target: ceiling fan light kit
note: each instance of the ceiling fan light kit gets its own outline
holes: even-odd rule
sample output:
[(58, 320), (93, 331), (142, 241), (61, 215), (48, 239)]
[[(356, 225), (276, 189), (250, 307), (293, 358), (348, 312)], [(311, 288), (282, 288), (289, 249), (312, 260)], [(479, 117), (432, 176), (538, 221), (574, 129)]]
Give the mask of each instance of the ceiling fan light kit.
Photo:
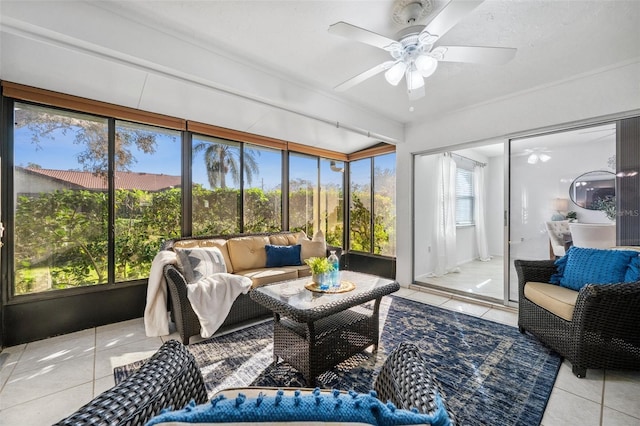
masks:
[(396, 87), (402, 79), (407, 69), (407, 66), (405, 62), (398, 61), (385, 72), (385, 78), (388, 83)]
[(439, 46), (434, 48), (434, 44), (448, 31), (485, 0), (452, 0), (425, 26), (415, 25), (417, 21), (426, 17), (431, 11), (433, 6), (430, 0), (397, 0), (393, 13), (393, 20), (397, 23), (410, 26), (401, 31), (398, 40), (394, 40), (368, 30), (354, 26), (345, 22), (339, 22), (328, 27), (330, 33), (353, 39), (388, 51), (393, 59), (378, 65), (336, 86), (335, 90), (344, 91), (384, 71), (385, 80), (395, 87), (405, 77), (409, 99), (414, 100), (424, 96), (424, 78), (428, 78), (436, 71), (439, 62), (463, 62), (497, 64), (504, 64), (514, 57), (516, 49), (495, 47), (449, 46)]

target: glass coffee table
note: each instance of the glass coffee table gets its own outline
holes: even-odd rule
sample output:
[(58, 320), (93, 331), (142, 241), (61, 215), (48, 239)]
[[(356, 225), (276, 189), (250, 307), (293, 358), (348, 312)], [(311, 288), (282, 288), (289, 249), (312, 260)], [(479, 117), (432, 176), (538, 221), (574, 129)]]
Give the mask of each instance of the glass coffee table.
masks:
[(379, 335), (379, 307), (382, 297), (398, 290), (400, 286), (396, 281), (372, 275), (349, 271), (341, 271), (341, 289), (336, 292), (322, 292), (311, 284), (311, 277), (301, 278), (256, 288), (250, 291), (250, 298), (271, 310), (274, 315), (274, 356), (276, 363), (279, 358), (286, 361), (303, 374), (310, 386), (315, 386), (315, 381), (318, 375), (370, 346), (377, 350)]

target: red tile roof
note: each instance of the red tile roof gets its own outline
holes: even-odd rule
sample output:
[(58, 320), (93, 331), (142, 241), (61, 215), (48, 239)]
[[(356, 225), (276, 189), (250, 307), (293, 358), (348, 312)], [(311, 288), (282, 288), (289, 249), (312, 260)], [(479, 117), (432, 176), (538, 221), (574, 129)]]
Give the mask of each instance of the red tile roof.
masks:
[[(164, 190), (175, 187), (180, 187), (181, 183), (181, 176), (135, 172), (116, 172), (115, 179), (116, 185), (116, 189), (136, 189), (150, 191), (157, 191)], [(25, 172), (41, 175), (58, 181), (64, 183), (81, 188), (95, 190), (106, 190), (107, 188), (105, 177), (90, 172), (65, 170), (42, 169), (26, 168)]]

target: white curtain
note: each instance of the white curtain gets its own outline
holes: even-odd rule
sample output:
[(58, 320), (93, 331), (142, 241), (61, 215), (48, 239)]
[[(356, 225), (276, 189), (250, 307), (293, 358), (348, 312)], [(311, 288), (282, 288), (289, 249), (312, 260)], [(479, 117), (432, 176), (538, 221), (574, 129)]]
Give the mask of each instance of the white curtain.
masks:
[(474, 214), (475, 230), (479, 259), (482, 261), (489, 261), (491, 258), (489, 251), (486, 233), (485, 214), (485, 209), (486, 199), (484, 181), (485, 177), (484, 166), (475, 164), (474, 169), (474, 177), (473, 181), (474, 185), (474, 194), (475, 198), (474, 207)]
[(451, 272), (460, 272), (457, 267), (456, 244), (456, 196), (455, 192), (456, 180), (456, 164), (449, 153), (445, 153), (440, 156), (438, 160), (436, 201), (435, 204), (437, 212), (435, 216), (434, 227), (436, 257), (436, 261), (431, 276), (441, 276)]

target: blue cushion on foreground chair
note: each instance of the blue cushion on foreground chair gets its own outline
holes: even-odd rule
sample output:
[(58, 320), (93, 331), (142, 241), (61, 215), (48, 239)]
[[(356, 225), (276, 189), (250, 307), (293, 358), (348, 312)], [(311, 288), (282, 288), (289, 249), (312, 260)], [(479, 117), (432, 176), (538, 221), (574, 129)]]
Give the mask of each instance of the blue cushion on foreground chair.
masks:
[(635, 281), (633, 270), (628, 273), (629, 268), (633, 266), (632, 261), (637, 262), (638, 252), (630, 250), (616, 250), (575, 247), (570, 248), (566, 255), (555, 262), (558, 272), (551, 277), (551, 282), (577, 291), (587, 284), (606, 284)]
[(640, 252), (638, 257), (637, 256), (631, 260), (625, 275), (625, 282), (635, 282), (640, 281)]
[(266, 263), (266, 267), (294, 266), (298, 266), (302, 264), (300, 255), (301, 253), (301, 245), (296, 245), (285, 246), (277, 245), (265, 245), (266, 255), (267, 258)]
[(243, 393), (232, 399), (226, 399), (222, 396), (212, 399), (210, 403), (199, 405), (192, 404), (181, 410), (161, 414), (148, 421), (147, 426), (157, 425), (166, 422), (209, 423), (223, 422), (227, 423), (248, 422), (319, 422), (364, 423), (376, 425), (427, 424), (437, 426), (449, 426), (450, 422), (444, 404), (439, 400), (439, 410), (433, 415), (420, 414), (416, 411), (397, 409), (391, 404), (385, 404), (375, 397), (375, 391), (370, 395), (357, 393), (352, 391), (347, 394), (335, 390), (328, 394), (321, 393), (319, 389), (315, 389), (312, 394), (301, 395), (299, 390), (290, 396), (285, 396), (283, 391), (279, 390), (275, 396), (266, 396), (262, 394), (255, 398), (247, 398)]

